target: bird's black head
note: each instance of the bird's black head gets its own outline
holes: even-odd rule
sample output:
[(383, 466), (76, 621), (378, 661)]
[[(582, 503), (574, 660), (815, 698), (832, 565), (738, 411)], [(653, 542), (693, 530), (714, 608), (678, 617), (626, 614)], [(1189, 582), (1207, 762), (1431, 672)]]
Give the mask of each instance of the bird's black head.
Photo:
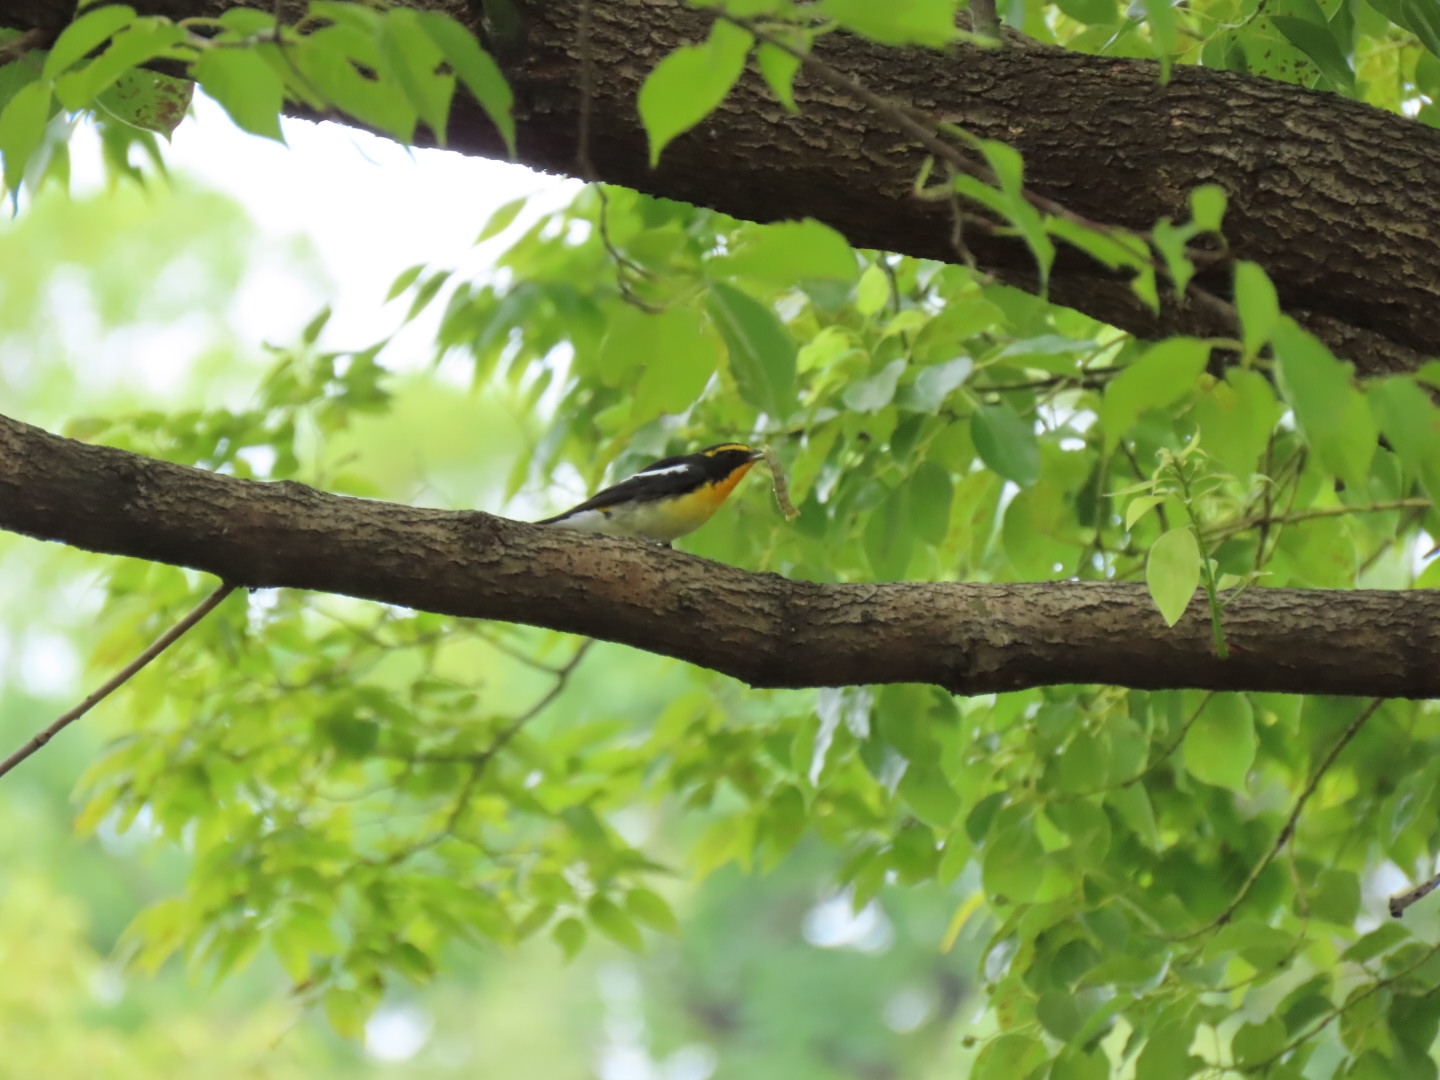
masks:
[(700, 450), (696, 456), (702, 463), (708, 475), (716, 479), (727, 476), (743, 465), (747, 465), (764, 456), (761, 452), (741, 443), (730, 442), (717, 444)]

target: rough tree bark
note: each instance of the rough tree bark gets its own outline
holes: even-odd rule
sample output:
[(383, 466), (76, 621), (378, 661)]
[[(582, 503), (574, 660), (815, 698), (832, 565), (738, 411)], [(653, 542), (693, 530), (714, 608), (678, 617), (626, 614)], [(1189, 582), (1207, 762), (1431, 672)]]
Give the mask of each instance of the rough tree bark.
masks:
[[(1261, 263), (1275, 280), (1283, 307), (1364, 372), (1410, 369), (1440, 350), (1440, 131), (1341, 98), (1259, 78), (1191, 67), (1178, 67), (1166, 86), (1148, 62), (1098, 58), (1051, 48), (896, 50), (828, 34), (817, 54), (881, 94), (1022, 150), (1031, 188), (1097, 221), (1147, 230), (1161, 216), (1184, 219), (1186, 194), (1197, 183), (1219, 183), (1231, 196), (1225, 232), (1234, 254)], [(635, 112), (635, 91), (658, 59), (679, 44), (704, 38), (710, 18), (675, 0), (593, 0), (590, 41), (580, 40), (582, 0), (519, 0), (524, 34), (496, 45), (518, 98), (520, 162), (543, 171), (576, 173), (583, 54), (594, 60), (589, 155), (597, 178), (759, 221), (811, 215), (833, 225), (855, 244), (954, 262), (947, 209), (910, 194), (923, 154), (889, 122), (843, 93), (802, 75), (796, 87), (802, 115), (787, 116), (752, 73), (709, 121), (671, 145), (653, 171)], [(1225, 332), (1212, 311), (1169, 298), (1157, 318), (1119, 281), (1080, 255), (1064, 255), (1052, 276), (1051, 298), (1143, 336)], [(1033, 262), (1023, 246), (973, 232), (967, 241), (982, 266), (1020, 287), (1034, 288)], [(461, 102), (451, 123), (451, 146), (464, 152), (495, 156), (505, 153), (490, 124), (473, 104)], [(73, 0), (27, 0), (0, 6), (0, 25), (18, 25), (73, 8)], [(212, 14), (232, 5), (230, 0), (142, 0), (134, 6), (175, 16)], [(413, 0), (480, 26), (480, 7), (460, 0)], [(1228, 290), (1229, 268), (1223, 263), (1202, 274), (1198, 283), (1223, 296)]]
[(449, 512), (329, 495), (299, 484), (246, 481), (66, 439), (0, 416), (0, 528), (96, 551), (197, 568), (236, 584), (327, 591), (442, 613), (519, 622), (616, 641), (713, 669), (760, 687), (801, 687), (925, 681), (965, 695), (1065, 683), (1419, 697), (1440, 696), (1440, 593), (1252, 589), (1225, 609), (1229, 658), (1215, 656), (1205, 604), (1197, 600), (1174, 629), (1165, 628), (1143, 586), (1117, 583), (961, 584), (819, 584), (754, 573), (632, 540), (584, 535), (471, 512)]

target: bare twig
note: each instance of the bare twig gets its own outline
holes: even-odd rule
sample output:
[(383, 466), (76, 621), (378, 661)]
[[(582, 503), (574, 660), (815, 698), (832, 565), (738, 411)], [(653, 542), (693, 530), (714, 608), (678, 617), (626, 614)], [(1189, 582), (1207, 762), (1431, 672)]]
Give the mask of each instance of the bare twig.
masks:
[(1295, 1037), (1270, 1056), (1261, 1060), (1247, 1063), (1242, 1070), (1251, 1074), (1264, 1074), (1273, 1065), (1297, 1049), (1342, 1015), (1376, 993), (1403, 980), (1429, 962), (1440, 950), (1440, 943), (1423, 951), (1412, 964), (1384, 978), (1377, 980), (1365, 989), (1352, 991), (1341, 1005), (1335, 1006), (1316, 1023)]
[(1428, 509), (1433, 506), (1431, 500), (1423, 498), (1408, 498), (1381, 502), (1360, 506), (1341, 506), (1313, 508), (1276, 515), (1248, 518), (1218, 523), (1206, 529), (1205, 534), (1207, 538), (1224, 538), (1261, 525), (1287, 524), (1310, 520), (1355, 514), (1392, 512), (1397, 510)]
[(1015, 383), (991, 385), (978, 385), (973, 388), (979, 393), (1003, 393), (1037, 389), (1064, 388), (1093, 389), (1103, 385), (1125, 368), (1118, 366), (1104, 366), (1080, 370), (1076, 373), (1057, 375), (1039, 379)]
[(1388, 909), (1392, 917), (1399, 918), (1403, 915), (1406, 909), (1426, 896), (1440, 885), (1440, 872), (1427, 881), (1416, 887), (1403, 893), (1391, 897), (1388, 904)]
[(1289, 817), (1277, 836), (1269, 851), (1254, 866), (1234, 898), (1221, 913), (1201, 928), (1173, 938), (1177, 941), (1189, 940), (1226, 923), (1246, 898), (1261, 874), (1273, 861), (1294, 833), (1301, 813), (1323, 777), (1329, 770), (1340, 753), (1384, 702), (1384, 698), (1376, 698), (1350, 723), (1311, 776), (1296, 802)]
[(47, 744), (57, 733), (87, 712), (136, 674), (197, 623), (235, 590), (236, 586), (230, 583), (223, 583), (187, 615), (171, 627), (143, 652), (74, 708), (61, 715), (0, 764), (0, 776), (3, 776)]
[(995, 0), (969, 0), (971, 29), (974, 34), (991, 37), (1001, 41), (1001, 31), (1000, 22), (996, 8)]
[(39, 28), (32, 28), (22, 33), (16, 37), (0, 44), (0, 65), (8, 64), (22, 57), (26, 52), (45, 47), (47, 34)]
[(485, 749), (473, 754), (418, 754), (409, 759), (415, 763), (469, 762), (470, 771), (446, 817), (444, 824), (429, 835), (393, 852), (385, 858), (384, 865), (397, 865), (455, 835), (456, 826), (493, 758), (518, 734), (523, 727), (547, 708), (566, 688), (570, 676), (593, 645), (595, 639), (585, 639), (566, 664), (554, 672), (555, 684), (525, 712), (516, 717), (499, 732)]

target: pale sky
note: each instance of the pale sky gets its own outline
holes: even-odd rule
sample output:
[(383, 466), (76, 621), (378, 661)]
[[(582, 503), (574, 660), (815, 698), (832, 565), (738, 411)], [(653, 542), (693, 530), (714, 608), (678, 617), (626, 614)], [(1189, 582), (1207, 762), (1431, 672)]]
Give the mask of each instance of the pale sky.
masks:
[[(334, 284), (334, 296), (318, 298), (279, 291), (265, 300), (263, 319), (275, 322), (262, 336), (285, 342), (327, 301), (336, 309), (331, 328), (346, 338), (331, 343), (337, 347), (367, 345), (394, 325), (404, 305), (381, 311), (381, 302), (397, 273), (415, 262), (477, 270), (495, 256), (495, 242), (476, 250), (473, 242), (495, 209), (518, 196), (534, 196), (538, 208), (549, 209), (569, 201), (579, 183), (537, 173), (523, 167), (443, 150), (409, 150), (389, 140), (336, 124), (286, 120), (282, 124), (287, 146), (238, 131), (219, 106), (197, 94), (193, 115), (176, 130), (166, 158), (170, 167), (242, 202), (259, 229), (278, 238), (305, 235), (317, 250)], [(521, 215), (519, 227), (534, 216)]]

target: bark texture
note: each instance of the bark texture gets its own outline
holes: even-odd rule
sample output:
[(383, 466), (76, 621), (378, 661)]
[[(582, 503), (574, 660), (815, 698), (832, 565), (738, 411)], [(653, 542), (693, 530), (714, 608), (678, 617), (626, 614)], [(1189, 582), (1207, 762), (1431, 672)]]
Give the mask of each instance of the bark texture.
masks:
[[(1181, 66), (1164, 86), (1151, 62), (1090, 57), (1046, 47), (933, 51), (889, 49), (833, 34), (822, 39), (817, 54), (883, 96), (1019, 148), (1031, 188), (1094, 220), (1146, 230), (1160, 217), (1185, 218), (1187, 192), (1198, 183), (1219, 183), (1230, 195), (1226, 234), (1234, 254), (1265, 266), (1289, 312), (1365, 373), (1409, 369), (1440, 351), (1440, 132), (1349, 100), (1255, 77)], [(588, 152), (596, 178), (761, 221), (810, 216), (826, 221), (861, 246), (956, 262), (948, 209), (910, 194), (923, 154), (894, 124), (847, 94), (802, 75), (796, 86), (801, 115), (786, 115), (752, 72), (712, 118), (671, 145), (653, 171), (635, 109), (635, 93), (655, 62), (678, 45), (704, 39), (710, 18), (677, 0), (592, 0), (589, 39), (581, 41), (582, 0), (518, 0), (522, 29), (490, 40), (518, 96), (519, 161), (545, 171), (577, 174), (584, 55), (593, 61)], [(1231, 333), (1212, 307), (1168, 298), (1158, 317), (1136, 301), (1127, 284), (1071, 251), (1062, 255), (1052, 278), (1051, 298), (1143, 336)], [(1009, 283), (1034, 290), (1033, 260), (1024, 246), (973, 230), (966, 240), (981, 265)], [(459, 151), (499, 157), (504, 151), (492, 127), (473, 103), (461, 101), (451, 124), (451, 145)], [(0, 26), (69, 11), (68, 0), (0, 4)], [(178, 17), (219, 12), (229, 0), (142, 0), (137, 7)], [(485, 33), (482, 5), (456, 0), (412, 0), (416, 5), (442, 8)], [(1199, 285), (1226, 296), (1230, 270), (1224, 262), (1200, 276)]]
[(924, 681), (967, 695), (1065, 683), (1419, 697), (1440, 696), (1440, 593), (1251, 589), (1226, 609), (1225, 628), (1232, 655), (1221, 661), (1212, 649), (1207, 611), (1198, 600), (1174, 629), (1165, 628), (1142, 586), (1114, 583), (959, 584), (955, 583), (819, 584), (746, 571), (637, 541), (580, 534), (471, 512), (449, 512), (329, 495), (300, 484), (246, 481), (70, 440), (0, 416), (0, 528), (85, 549), (197, 568), (236, 584), (333, 592), (435, 612), (524, 623), (616, 641), (720, 671), (758, 687), (801, 687)]

